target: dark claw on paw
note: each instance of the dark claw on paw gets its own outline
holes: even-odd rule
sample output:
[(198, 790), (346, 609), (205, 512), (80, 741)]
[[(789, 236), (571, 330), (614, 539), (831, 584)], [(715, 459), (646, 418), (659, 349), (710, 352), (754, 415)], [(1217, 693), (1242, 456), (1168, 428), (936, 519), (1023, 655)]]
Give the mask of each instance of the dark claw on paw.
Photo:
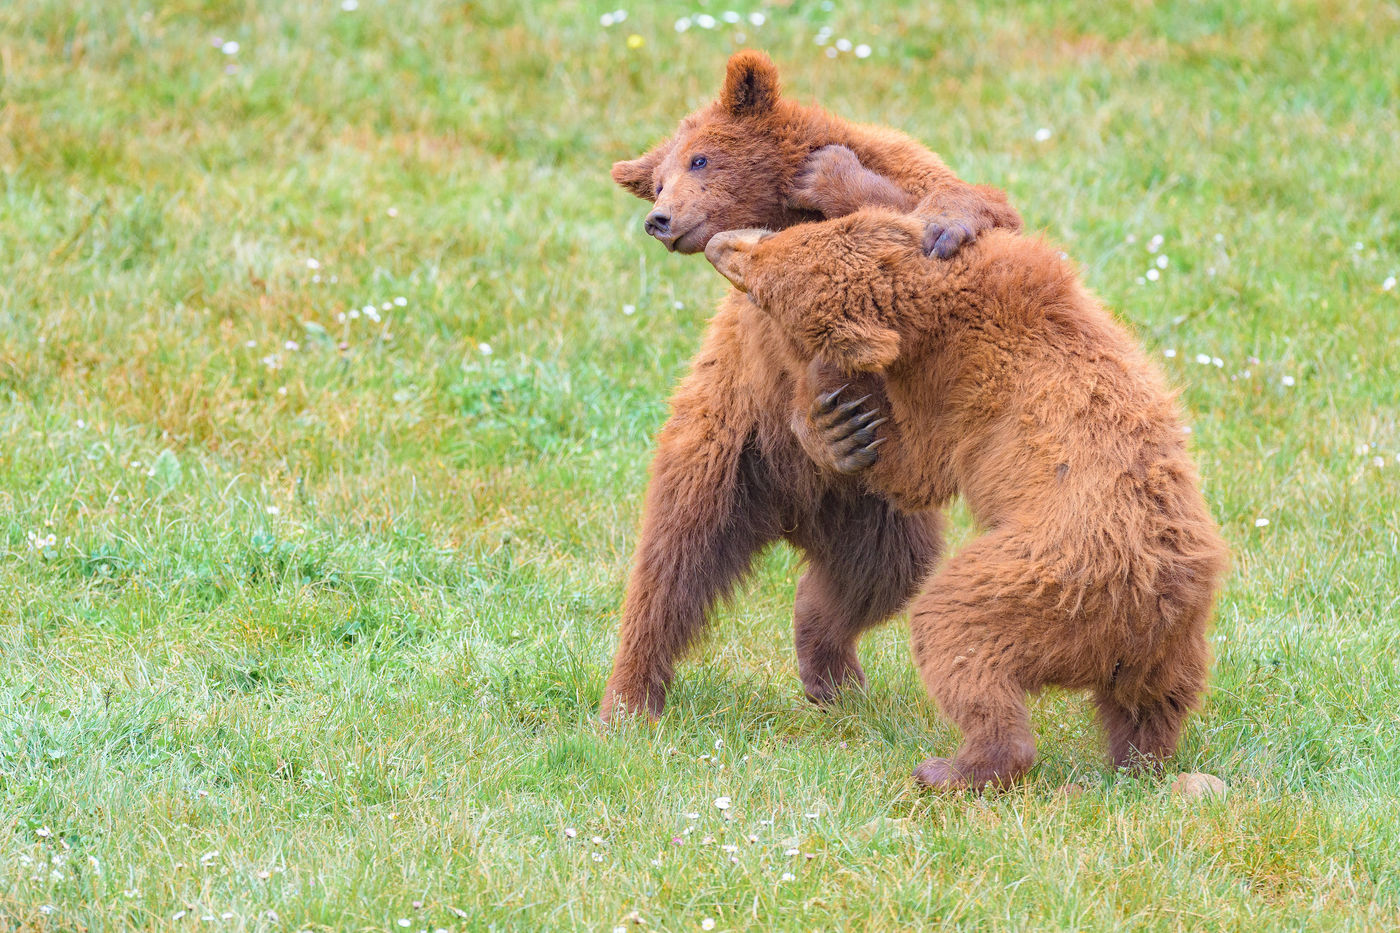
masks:
[(825, 415), (829, 414), (835, 410), (838, 404), (841, 394), (849, 387), (849, 383), (840, 387), (829, 393), (817, 397), (813, 410), (814, 414), (821, 415)]
[(923, 252), (928, 256), (932, 255), (935, 249), (935, 245), (945, 232), (946, 227), (940, 224), (934, 223), (930, 223), (926, 228), (922, 243)]
[(874, 437), (874, 428), (886, 419), (881, 420), (851, 436), (836, 452), (835, 461), (839, 471), (847, 474), (860, 471), (874, 464), (878, 459), (878, 447), (884, 443), (886, 438)]
[(879, 409), (873, 409), (855, 416), (846, 421), (834, 424), (828, 429), (830, 441), (837, 442), (844, 441), (863, 429), (873, 429), (873, 426), (882, 423), (887, 419), (878, 419)]
[(974, 238), (971, 229), (963, 224), (955, 224), (945, 227), (938, 224), (930, 224), (925, 233), (924, 243), (925, 253), (935, 255), (941, 259), (950, 258)]
[(868, 394), (858, 399), (843, 404), (834, 410), (832, 421), (834, 422), (847, 419), (863, 405), (870, 397)]

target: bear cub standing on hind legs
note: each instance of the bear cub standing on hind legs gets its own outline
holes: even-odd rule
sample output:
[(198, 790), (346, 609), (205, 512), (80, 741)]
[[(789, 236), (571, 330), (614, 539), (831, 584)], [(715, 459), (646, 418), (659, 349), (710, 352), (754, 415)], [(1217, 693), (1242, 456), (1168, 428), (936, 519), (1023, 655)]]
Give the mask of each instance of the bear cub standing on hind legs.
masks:
[[(823, 703), (847, 685), (865, 683), (855, 647), (863, 633), (902, 610), (940, 555), (940, 514), (909, 514), (850, 479), (816, 467), (792, 430), (820, 389), (839, 386), (794, 357), (780, 331), (738, 292), (730, 291), (711, 322), (690, 371), (671, 398), (672, 413), (657, 441), (615, 656), (599, 712), (604, 723), (626, 713), (660, 716), (677, 661), (699, 633), (710, 609), (748, 570), (754, 555), (771, 542), (784, 539), (802, 551), (806, 566), (797, 586), (793, 623), (799, 670), (806, 696)], [(636, 159), (615, 163), (611, 177), (631, 194), (655, 203), (646, 220), (646, 231), (674, 252), (697, 253), (719, 231), (753, 227), (781, 228), (837, 216), (874, 203), (921, 217), (921, 245), (934, 265), (993, 227), (1019, 228), (1022, 221), (1000, 190), (964, 183), (928, 148), (892, 129), (858, 124), (782, 97), (776, 67), (763, 53), (742, 50), (730, 58), (718, 99), (683, 119), (673, 135)], [(880, 398), (879, 377), (862, 380), (863, 389)]]
[(912, 510), (939, 508), (960, 493), (986, 532), (946, 563), (911, 606), (912, 651), (928, 690), (964, 737), (954, 759), (930, 758), (915, 770), (919, 782), (941, 789), (1006, 785), (1028, 771), (1036, 753), (1024, 696), (1048, 684), (1093, 691), (1115, 766), (1152, 765), (1175, 752), (1183, 722), (1203, 693), (1209, 662), (1206, 628), (1228, 553), (1203, 500), (1172, 393), (1123, 328), (1083, 288), (1069, 262), (1044, 241), (992, 230), (948, 262), (930, 263), (919, 248), (923, 224), (905, 215), (876, 209), (782, 231), (730, 231), (711, 238), (705, 253), (716, 268), (780, 326), (802, 358), (827, 361), (850, 373), (881, 373), (898, 443), (877, 452), (871, 414), (833, 392), (816, 400), (804, 446), (827, 449), (827, 462), (840, 472), (861, 472), (873, 489)]

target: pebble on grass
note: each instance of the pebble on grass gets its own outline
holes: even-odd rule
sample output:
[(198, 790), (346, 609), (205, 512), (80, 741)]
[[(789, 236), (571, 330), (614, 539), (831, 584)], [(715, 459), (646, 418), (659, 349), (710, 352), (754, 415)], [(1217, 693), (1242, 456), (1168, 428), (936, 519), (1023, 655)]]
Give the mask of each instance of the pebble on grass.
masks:
[(1189, 799), (1197, 799), (1207, 797), (1223, 798), (1227, 792), (1227, 786), (1224, 781), (1213, 775), (1202, 773), (1181, 773), (1171, 783), (1171, 792), (1173, 796)]

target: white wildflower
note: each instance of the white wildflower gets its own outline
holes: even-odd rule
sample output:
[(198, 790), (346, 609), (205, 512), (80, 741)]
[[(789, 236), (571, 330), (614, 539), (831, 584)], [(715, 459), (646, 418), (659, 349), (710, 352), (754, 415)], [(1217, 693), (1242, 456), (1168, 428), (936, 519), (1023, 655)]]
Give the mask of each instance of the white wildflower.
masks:
[(1045, 142), (1052, 138), (1052, 131), (1047, 127), (1041, 127), (1035, 131), (1034, 136), (1035, 141), (1040, 142)]

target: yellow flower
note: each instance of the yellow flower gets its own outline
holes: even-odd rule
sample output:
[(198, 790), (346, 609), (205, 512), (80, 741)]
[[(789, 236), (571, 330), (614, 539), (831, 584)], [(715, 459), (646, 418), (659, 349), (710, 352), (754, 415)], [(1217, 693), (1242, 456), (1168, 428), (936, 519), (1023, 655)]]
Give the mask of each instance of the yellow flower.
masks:
[(628, 48), (635, 50), (641, 48), (645, 42), (644, 38), (639, 34), (633, 33), (627, 37), (626, 43)]

